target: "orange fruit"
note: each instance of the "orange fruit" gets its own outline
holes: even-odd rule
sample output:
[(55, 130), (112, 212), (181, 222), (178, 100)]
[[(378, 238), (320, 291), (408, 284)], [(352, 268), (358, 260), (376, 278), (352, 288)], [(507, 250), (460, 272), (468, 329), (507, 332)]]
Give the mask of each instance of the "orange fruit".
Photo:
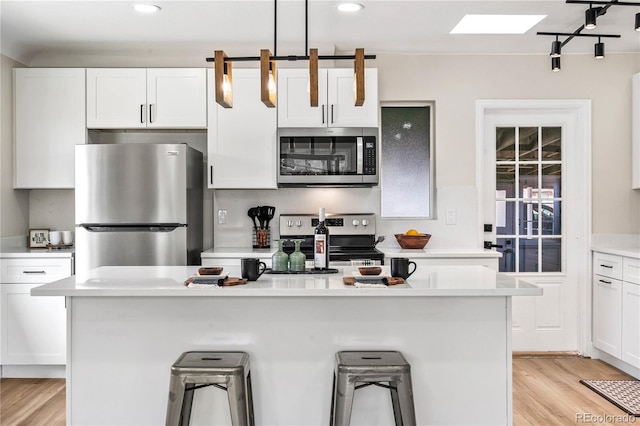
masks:
[(409, 235), (416, 236), (421, 234), (417, 231), (418, 230), (413, 229), (409, 229), (405, 234), (405, 235)]

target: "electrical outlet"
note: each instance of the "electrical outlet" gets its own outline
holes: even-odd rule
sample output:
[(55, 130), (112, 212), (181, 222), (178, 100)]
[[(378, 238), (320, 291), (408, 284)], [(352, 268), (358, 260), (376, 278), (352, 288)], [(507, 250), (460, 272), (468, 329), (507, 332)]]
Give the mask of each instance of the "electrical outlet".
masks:
[(446, 214), (446, 224), (449, 225), (455, 225), (457, 222), (457, 213), (456, 209), (447, 209)]
[(227, 210), (225, 209), (219, 209), (218, 212), (218, 224), (226, 224), (227, 222)]

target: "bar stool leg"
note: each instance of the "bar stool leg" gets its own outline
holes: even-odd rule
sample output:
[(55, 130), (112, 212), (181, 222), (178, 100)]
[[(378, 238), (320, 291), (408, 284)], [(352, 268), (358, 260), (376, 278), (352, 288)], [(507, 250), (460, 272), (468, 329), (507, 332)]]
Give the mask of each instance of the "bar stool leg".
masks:
[(355, 384), (349, 382), (349, 374), (342, 374), (338, 373), (336, 381), (335, 411), (334, 414), (334, 426), (347, 426), (350, 424), (350, 420), (355, 388)]
[(188, 426), (190, 422), (190, 418), (192, 409), (194, 395), (195, 391), (193, 390), (196, 386), (195, 384), (187, 383), (185, 387), (180, 420), (180, 426)]
[(403, 379), (397, 384), (399, 402), (402, 413), (403, 425), (406, 426), (416, 426), (416, 419), (414, 402), (413, 398), (412, 383), (409, 371), (407, 374), (403, 375)]
[(244, 385), (244, 374), (238, 375), (230, 376), (227, 385), (227, 392), (231, 415), (231, 421), (233, 426), (249, 426), (247, 416), (248, 418), (247, 400), (246, 389)]
[(251, 372), (249, 372), (246, 377), (246, 383), (248, 406), (248, 418), (249, 426), (255, 426), (254, 412), (253, 407), (252, 387), (251, 376)]
[(330, 416), (330, 421), (329, 426), (334, 426), (335, 407), (336, 393), (336, 375), (335, 373), (333, 374), (332, 389), (331, 403)]
[(170, 379), (169, 395), (168, 400), (166, 420), (166, 426), (180, 426), (181, 410), (182, 412), (185, 385), (181, 377), (177, 375), (172, 375)]
[(397, 389), (398, 383), (397, 381), (389, 381), (389, 388), (391, 397), (394, 416), (395, 426), (403, 426), (402, 411), (399, 400), (398, 391)]

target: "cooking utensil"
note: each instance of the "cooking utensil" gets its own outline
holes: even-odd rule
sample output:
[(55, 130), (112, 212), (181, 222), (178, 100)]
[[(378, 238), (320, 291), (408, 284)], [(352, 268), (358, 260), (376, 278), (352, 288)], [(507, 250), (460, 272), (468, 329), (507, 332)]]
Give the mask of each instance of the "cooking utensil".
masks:
[(257, 209), (253, 207), (251, 208), (249, 208), (247, 213), (248, 215), (252, 220), (254, 225), (254, 229), (258, 230), (258, 226), (256, 222), (256, 219), (258, 215)]
[(275, 214), (275, 207), (271, 206), (264, 206), (263, 209), (264, 209), (265, 223), (265, 228), (268, 228), (270, 222), (273, 218)]

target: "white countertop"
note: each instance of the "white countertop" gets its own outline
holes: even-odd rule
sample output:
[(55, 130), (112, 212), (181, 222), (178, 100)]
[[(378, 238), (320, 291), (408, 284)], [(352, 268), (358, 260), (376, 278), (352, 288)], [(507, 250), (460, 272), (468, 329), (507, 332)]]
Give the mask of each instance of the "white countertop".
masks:
[[(386, 257), (436, 258), (499, 258), (503, 255), (499, 252), (491, 250), (467, 248), (465, 249), (432, 249), (428, 248), (422, 249), (408, 249), (384, 247), (378, 247), (378, 250), (384, 253)], [(276, 252), (277, 248), (275, 247), (263, 249), (222, 247), (208, 249), (201, 254), (201, 258), (234, 258), (249, 257), (270, 258)]]
[[(521, 279), (516, 279), (481, 266), (439, 266), (421, 267), (405, 284), (380, 288), (359, 288), (343, 285), (342, 276), (351, 276), (358, 268), (351, 267), (339, 268), (339, 274), (306, 274), (298, 275), (264, 274), (255, 282), (231, 287), (189, 288), (184, 285), (184, 281), (195, 273), (197, 266), (168, 266), (163, 267), (104, 267), (93, 269), (85, 279), (74, 276), (31, 289), (32, 295), (49, 296), (96, 296), (115, 297), (148, 296), (192, 297), (211, 296), (217, 297), (234, 296), (252, 297), (256, 296), (279, 297), (338, 296), (355, 297), (385, 296), (402, 297), (429, 296), (535, 296), (542, 295), (542, 289)], [(230, 268), (229, 276), (239, 276), (239, 270)], [(388, 273), (388, 267), (383, 267), (383, 273)]]
[(592, 244), (591, 249), (590, 250), (608, 254), (617, 255), (638, 259), (640, 259), (640, 246), (635, 247), (631, 246), (619, 245), (606, 245)]
[(3, 248), (2, 252), (0, 252), (0, 258), (70, 258), (74, 256), (74, 248), (66, 249), (51, 249), (41, 248), (37, 249), (21, 248)]

